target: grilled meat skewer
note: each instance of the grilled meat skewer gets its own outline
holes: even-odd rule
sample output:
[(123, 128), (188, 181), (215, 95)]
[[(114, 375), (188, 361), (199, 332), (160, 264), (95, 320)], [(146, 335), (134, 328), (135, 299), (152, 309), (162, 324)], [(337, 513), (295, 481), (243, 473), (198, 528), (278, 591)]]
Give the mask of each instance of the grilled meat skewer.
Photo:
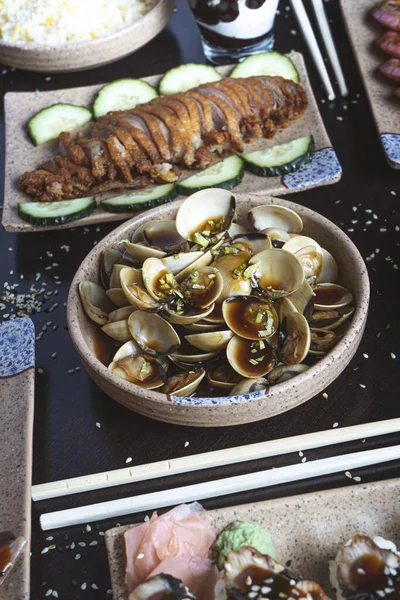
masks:
[(51, 201), (82, 197), (105, 191), (127, 188), (141, 188), (155, 182), (172, 182), (178, 179), (181, 168), (206, 168), (218, 157), (244, 151), (244, 144), (258, 138), (272, 138), (279, 129), (286, 127), (305, 112), (308, 102), (302, 85), (278, 76), (257, 76), (240, 79), (225, 78), (217, 82), (204, 84), (186, 92), (166, 97), (160, 97), (127, 111), (110, 112), (89, 125), (84, 132), (75, 134), (63, 133), (59, 136), (59, 155), (52, 160), (46, 161), (37, 170), (26, 173), (19, 178), (19, 186), (37, 201)]

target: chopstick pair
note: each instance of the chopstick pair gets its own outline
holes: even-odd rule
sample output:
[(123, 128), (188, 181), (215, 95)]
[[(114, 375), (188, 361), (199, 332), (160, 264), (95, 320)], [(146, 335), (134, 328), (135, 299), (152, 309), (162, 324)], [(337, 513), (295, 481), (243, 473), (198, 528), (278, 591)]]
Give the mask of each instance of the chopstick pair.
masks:
[[(318, 71), (326, 91), (329, 100), (334, 100), (336, 96), (322, 55), (310, 21), (306, 11), (302, 0), (291, 0), (291, 4), (294, 11), (316, 67)], [(322, 0), (311, 0), (315, 15), (325, 47), (338, 83), (341, 95), (348, 96), (348, 90), (334, 42)]]
[[(41, 516), (42, 530), (67, 526), (165, 507), (180, 503), (226, 495), (348, 470), (354, 468), (400, 459), (400, 445), (354, 453), (273, 469), (138, 496), (45, 514)], [(340, 443), (358, 439), (392, 433), (400, 431), (400, 418), (379, 422), (319, 432), (202, 454), (124, 469), (35, 486), (32, 491), (32, 498), (36, 500), (109, 487), (137, 481), (241, 462)]]

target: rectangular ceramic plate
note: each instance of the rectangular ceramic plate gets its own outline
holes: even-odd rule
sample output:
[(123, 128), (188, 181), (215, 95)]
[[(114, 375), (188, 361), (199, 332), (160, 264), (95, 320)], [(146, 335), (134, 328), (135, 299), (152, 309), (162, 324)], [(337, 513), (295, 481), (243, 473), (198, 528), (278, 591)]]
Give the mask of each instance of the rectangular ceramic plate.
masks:
[[(276, 558), (284, 564), (290, 559), (292, 569), (308, 579), (314, 579), (333, 597), (329, 582), (328, 561), (334, 559), (339, 547), (357, 532), (373, 536), (380, 535), (389, 539), (398, 544), (400, 540), (400, 479), (384, 481), (301, 495), (215, 510), (208, 511), (208, 516), (217, 533), (234, 520), (258, 523), (270, 532), (276, 552)], [(126, 563), (123, 539), (123, 534), (129, 527), (119, 527), (106, 531), (106, 541), (114, 600), (121, 600), (127, 597), (127, 590), (124, 583), (125, 563)]]
[(369, 100), (380, 139), (387, 161), (392, 168), (400, 169), (400, 99), (395, 96), (396, 84), (383, 76), (378, 70), (379, 65), (390, 58), (376, 47), (375, 40), (387, 30), (375, 22), (371, 16), (372, 9), (378, 5), (378, 0), (340, 0), (343, 15), (359, 68)]
[[(90, 106), (101, 85), (85, 87), (36, 93), (29, 92), (7, 93), (5, 97), (6, 149), (4, 201), (2, 223), (6, 231), (30, 232), (87, 225), (97, 223), (122, 220), (131, 217), (133, 213), (113, 214), (97, 208), (93, 214), (83, 219), (62, 226), (50, 227), (38, 227), (25, 222), (17, 214), (17, 203), (30, 200), (16, 185), (16, 181), (22, 173), (36, 169), (42, 161), (55, 155), (57, 142), (50, 142), (38, 147), (34, 147), (27, 134), (27, 124), (31, 117), (40, 110), (53, 104), (62, 102)], [(334, 183), (340, 179), (342, 171), (322, 121), (310, 84), (302, 55), (293, 51), (290, 56), (298, 69), (301, 81), (306, 91), (309, 103), (306, 113), (288, 128), (280, 132), (271, 140), (262, 140), (262, 147), (273, 146), (309, 134), (313, 135), (317, 151), (310, 162), (295, 173), (279, 177), (266, 178), (246, 173), (240, 185), (235, 188), (235, 192), (275, 195), (288, 193)], [(163, 75), (155, 75), (143, 79), (156, 87)], [(225, 66), (217, 69), (224, 75), (229, 74), (233, 66)]]
[(28, 318), (23, 318), (0, 324), (0, 407), (1, 411), (0, 426), (0, 480), (1, 484), (0, 503), (0, 531), (10, 530), (17, 536), (23, 536), (27, 542), (13, 569), (0, 587), (0, 600), (29, 600), (31, 511), (32, 432), (33, 428), (34, 398), (34, 355), (35, 336), (33, 322)]

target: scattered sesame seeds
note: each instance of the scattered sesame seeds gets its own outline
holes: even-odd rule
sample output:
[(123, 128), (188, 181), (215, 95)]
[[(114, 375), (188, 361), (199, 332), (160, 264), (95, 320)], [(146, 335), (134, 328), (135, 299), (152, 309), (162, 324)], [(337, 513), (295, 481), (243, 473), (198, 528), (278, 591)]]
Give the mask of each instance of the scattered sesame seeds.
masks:
[(132, 457), (128, 457), (125, 461), (126, 464), (128, 464), (132, 462)]
[(364, 353), (363, 352), (363, 356), (366, 360), (367, 359), (369, 358), (368, 354)]
[(188, 447), (190, 443), (189, 441), (185, 441), (184, 446), (184, 447)]
[(46, 536), (46, 541), (52, 541), (54, 539), (53, 536), (48, 536), (47, 538)]
[(99, 589), (97, 585), (94, 583), (92, 583), (91, 587), (93, 588), (91, 589), (97, 590)]
[(98, 545), (98, 542), (95, 540), (93, 540), (93, 541), (89, 543), (89, 546), (93, 547)]
[(307, 457), (304, 456), (301, 460), (302, 463), (305, 463), (307, 461)]
[(81, 557), (81, 553), (80, 555), (79, 553), (75, 555), (75, 560), (79, 560)]
[(139, 560), (143, 559), (144, 558), (144, 554), (143, 553), (139, 553), (141, 554), (138, 554), (136, 558)]
[(48, 589), (45, 594), (46, 598), (47, 597), (51, 595), (52, 595), (53, 590), (52, 589)]
[(359, 386), (363, 389), (367, 388), (366, 387), (366, 385), (365, 384), (361, 384), (360, 382)]
[(352, 479), (352, 475), (350, 471), (346, 471), (345, 474), (346, 477), (350, 479)]
[(391, 351), (390, 355), (392, 359), (396, 359), (396, 354), (395, 354), (392, 352)]
[(361, 480), (361, 477), (358, 476), (354, 476), (353, 479), (353, 481), (358, 482), (362, 481)]
[(325, 391), (323, 394), (322, 392), (322, 396), (324, 399), (328, 399), (328, 395)]
[(81, 589), (82, 590), (86, 590), (87, 588), (87, 584), (85, 581), (83, 584), (82, 582)]
[(304, 455), (305, 454), (301, 451), (298, 452), (299, 456), (299, 457), (303, 457)]
[(44, 547), (41, 552), (41, 554), (45, 554), (49, 552), (49, 548), (48, 547)]
[(85, 547), (86, 545), (86, 543), (84, 542), (78, 542), (78, 545), (81, 547)]
[(88, 523), (86, 526), (86, 532), (91, 532), (92, 528)]
[(335, 428), (336, 428), (340, 425), (338, 424), (340, 423), (337, 422), (333, 423), (332, 427)]
[(99, 422), (95, 422), (97, 423), (95, 424), (97, 428), (101, 428), (101, 424)]

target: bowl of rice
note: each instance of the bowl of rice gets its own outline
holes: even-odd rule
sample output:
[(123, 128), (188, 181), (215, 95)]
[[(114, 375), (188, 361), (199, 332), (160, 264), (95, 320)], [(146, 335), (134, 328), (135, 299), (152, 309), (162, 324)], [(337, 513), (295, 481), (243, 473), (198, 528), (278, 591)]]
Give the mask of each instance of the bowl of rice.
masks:
[(153, 39), (167, 24), (173, 9), (173, 0), (3, 0), (0, 5), (0, 62), (9, 66), (33, 71), (50, 72), (79, 71), (103, 65), (119, 59), (135, 51)]

